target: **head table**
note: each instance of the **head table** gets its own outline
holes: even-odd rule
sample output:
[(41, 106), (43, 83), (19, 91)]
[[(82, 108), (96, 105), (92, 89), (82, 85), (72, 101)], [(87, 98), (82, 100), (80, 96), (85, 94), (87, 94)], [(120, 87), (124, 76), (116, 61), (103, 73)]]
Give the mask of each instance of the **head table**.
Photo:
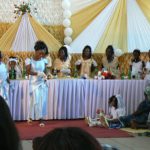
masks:
[[(105, 80), (85, 79), (87, 80), (81, 79), (66, 79), (55, 79), (47, 80), (46, 83), (48, 87), (48, 93), (47, 112), (46, 119), (72, 119), (83, 118), (86, 116), (96, 117), (96, 109), (101, 108), (107, 113), (109, 112), (108, 101), (109, 97), (115, 94), (121, 94), (125, 103), (126, 109), (127, 114), (131, 113), (136, 110), (138, 105), (144, 98), (144, 90), (146, 86), (146, 80)], [(29, 80), (10, 80), (9, 100), (11, 113), (14, 120), (26, 120), (27, 118), (29, 107), (30, 97), (30, 93)]]

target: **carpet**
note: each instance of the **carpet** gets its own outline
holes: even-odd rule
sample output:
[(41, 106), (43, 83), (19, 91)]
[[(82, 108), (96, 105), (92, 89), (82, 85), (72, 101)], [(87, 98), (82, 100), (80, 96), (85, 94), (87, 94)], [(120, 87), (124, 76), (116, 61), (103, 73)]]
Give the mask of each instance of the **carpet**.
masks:
[(45, 121), (45, 127), (39, 127), (39, 122), (37, 121), (35, 121), (31, 124), (33, 125), (28, 125), (27, 122), (16, 122), (16, 126), (18, 130), (21, 140), (31, 140), (36, 137), (41, 136), (42, 136), (48, 132), (54, 129), (54, 128), (63, 127), (69, 127), (67, 126), (74, 127), (79, 127), (85, 130), (89, 133), (93, 135), (94, 137), (99, 138), (113, 138), (128, 137), (132, 137), (134, 136), (125, 131), (122, 131), (118, 129), (109, 129), (98, 127), (88, 127), (84, 120), (51, 120), (49, 121)]

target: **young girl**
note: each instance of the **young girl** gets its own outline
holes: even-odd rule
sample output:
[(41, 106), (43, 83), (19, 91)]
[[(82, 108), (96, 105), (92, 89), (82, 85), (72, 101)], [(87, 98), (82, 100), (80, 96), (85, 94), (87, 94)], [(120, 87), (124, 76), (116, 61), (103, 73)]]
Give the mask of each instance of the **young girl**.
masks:
[(114, 95), (110, 97), (109, 100), (108, 105), (109, 103), (110, 110), (110, 114), (108, 115), (104, 114), (104, 111), (99, 109), (97, 111), (97, 118), (93, 120), (89, 116), (88, 121), (89, 126), (93, 126), (98, 125), (106, 127), (111, 127), (114, 125), (109, 125), (108, 122), (109, 120), (113, 120), (117, 119), (121, 116), (124, 116), (125, 114), (125, 108), (122, 97), (120, 96), (122, 95)]
[(60, 78), (61, 77), (65, 75), (70, 75), (71, 71), (70, 68), (70, 64), (71, 58), (68, 54), (67, 48), (64, 46), (63, 46), (59, 49), (58, 54), (58, 58), (55, 59), (53, 65), (53, 73), (55, 76), (56, 72)]
[(91, 72), (93, 72), (97, 66), (97, 64), (95, 60), (93, 59), (92, 58), (92, 54), (91, 47), (89, 46), (85, 46), (82, 53), (82, 58), (77, 61), (76, 62), (75, 64), (77, 69), (80, 71), (80, 76), (85, 78), (89, 78), (91, 76)]
[(12, 57), (14, 56), (10, 57), (9, 58), (8, 66), (9, 76), (10, 80), (11, 78), (11, 71), (13, 68), (15, 72), (14, 76), (14, 79), (18, 79), (22, 78), (22, 69), (20, 65), (19, 66), (17, 57)]
[(141, 79), (142, 78), (145, 65), (145, 64), (140, 58), (140, 50), (136, 49), (133, 51), (133, 59), (132, 59), (130, 64), (131, 76), (132, 79)]
[(34, 50), (35, 48), (35, 53), (32, 59), (28, 58), (25, 61), (27, 73), (29, 75), (30, 83), (30, 102), (28, 118), (28, 123), (32, 123), (32, 119), (39, 120), (40, 120), (40, 124), (38, 124), (42, 127), (45, 126), (43, 120), (46, 115), (47, 109), (48, 89), (46, 82), (47, 77), (44, 72), (45, 70), (45, 61), (43, 58), (44, 52), (45, 54), (45, 49), (47, 48), (46, 44), (42, 41), (38, 41), (35, 43)]

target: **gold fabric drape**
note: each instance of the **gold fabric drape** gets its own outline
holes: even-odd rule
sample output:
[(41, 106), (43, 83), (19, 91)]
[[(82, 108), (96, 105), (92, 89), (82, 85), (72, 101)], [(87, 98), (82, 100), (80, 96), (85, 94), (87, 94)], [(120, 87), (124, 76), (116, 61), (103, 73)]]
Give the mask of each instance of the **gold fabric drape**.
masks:
[(7, 30), (11, 27), (12, 23), (1, 23), (0, 21), (0, 39), (4, 34), (4, 32), (5, 34)]
[(126, 4), (126, 0), (119, 0), (118, 5), (116, 7), (115, 11), (110, 20), (110, 21), (107, 26), (105, 31), (102, 36), (94, 52), (95, 53), (105, 53), (106, 47), (111, 44), (112, 45), (117, 48), (121, 49), (122, 51), (127, 52), (127, 21)]
[(110, 0), (99, 0), (99, 1), (89, 6), (88, 6), (75, 14), (71, 17), (71, 26), (73, 30), (73, 33), (72, 38), (75, 39), (93, 20), (93, 19), (97, 17), (98, 14), (99, 16), (99, 13), (112, 1)]
[(150, 0), (137, 0), (137, 2), (140, 7), (149, 21), (150, 23)]
[(22, 17), (23, 16), (19, 17), (15, 24), (14, 24), (9, 28), (5, 34), (0, 40), (0, 50), (4, 51), (5, 50), (11, 50), (11, 47), (16, 35), (18, 28), (22, 18)]
[(57, 50), (61, 47), (61, 43), (58, 42), (45, 28), (41, 25), (30, 15), (28, 15), (29, 17), (29, 19), (34, 31), (35, 31), (35, 33), (38, 39), (44, 41), (47, 45), (49, 49), (49, 51), (59, 51)]
[[(43, 26), (49, 33), (53, 35), (56, 39), (57, 40), (62, 44), (64, 43), (63, 38), (64, 40), (64, 29), (63, 25), (43, 25)], [(14, 24), (12, 23), (5, 23), (1, 22), (0, 25), (0, 38), (4, 35), (9, 28)]]

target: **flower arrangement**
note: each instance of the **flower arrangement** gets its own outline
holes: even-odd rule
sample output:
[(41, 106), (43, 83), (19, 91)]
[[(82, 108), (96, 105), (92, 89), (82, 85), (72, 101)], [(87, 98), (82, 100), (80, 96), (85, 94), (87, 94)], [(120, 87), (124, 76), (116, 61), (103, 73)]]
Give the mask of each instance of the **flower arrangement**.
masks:
[(98, 77), (100, 77), (102, 79), (115, 79), (115, 77), (111, 72), (106, 70), (101, 70), (103, 71), (98, 71)]
[[(24, 2), (19, 5), (14, 4), (15, 10), (14, 11), (14, 15), (15, 13), (18, 17), (20, 15), (24, 15), (26, 13), (30, 13), (31, 11), (30, 6), (32, 5), (30, 3), (26, 3)], [(36, 13), (37, 13), (37, 9), (35, 7), (33, 11)]]

